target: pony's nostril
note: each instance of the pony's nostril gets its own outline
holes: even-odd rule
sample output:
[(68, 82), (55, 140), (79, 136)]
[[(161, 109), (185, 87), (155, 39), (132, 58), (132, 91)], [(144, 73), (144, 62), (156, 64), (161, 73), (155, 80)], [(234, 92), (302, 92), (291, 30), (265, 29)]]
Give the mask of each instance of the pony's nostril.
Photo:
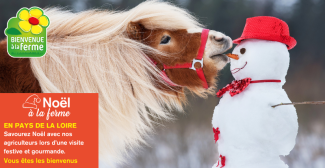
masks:
[(224, 40), (224, 38), (222, 38), (218, 40), (215, 41), (219, 42), (223, 42)]
[(223, 37), (219, 37), (213, 36), (214, 40), (218, 42), (223, 42), (225, 39)]

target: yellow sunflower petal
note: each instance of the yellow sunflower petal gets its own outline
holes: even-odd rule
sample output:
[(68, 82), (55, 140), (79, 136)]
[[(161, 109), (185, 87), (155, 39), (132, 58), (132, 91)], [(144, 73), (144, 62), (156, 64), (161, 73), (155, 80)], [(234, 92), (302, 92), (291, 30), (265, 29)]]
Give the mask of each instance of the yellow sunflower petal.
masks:
[(19, 13), (19, 17), (18, 15), (19, 19), (26, 21), (30, 18), (30, 14), (29, 14), (28, 10), (23, 10)]
[(39, 19), (39, 23), (40, 25), (45, 27), (48, 26), (49, 22), (47, 17), (45, 16), (41, 16)]
[(30, 13), (31, 17), (39, 18), (39, 17), (43, 15), (43, 12), (40, 10), (36, 8), (32, 9), (31, 9), (29, 13)]
[(40, 34), (41, 33), (43, 28), (39, 25), (33, 25), (31, 29), (32, 34)]
[(18, 24), (21, 29), (25, 32), (29, 32), (31, 28), (31, 24), (27, 21), (20, 21)]

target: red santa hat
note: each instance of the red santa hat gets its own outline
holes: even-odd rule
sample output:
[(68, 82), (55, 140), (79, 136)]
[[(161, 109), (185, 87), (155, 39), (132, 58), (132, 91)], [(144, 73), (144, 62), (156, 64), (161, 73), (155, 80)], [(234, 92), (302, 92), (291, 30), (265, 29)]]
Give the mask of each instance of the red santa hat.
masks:
[(292, 49), (296, 44), (297, 43), (295, 39), (289, 35), (289, 28), (287, 24), (287, 23), (280, 19), (274, 17), (266, 16), (256, 16), (258, 17), (247, 18), (245, 27), (243, 32), (240, 38), (233, 40), (233, 43), (238, 44), (243, 40), (248, 39), (259, 39), (273, 41), (277, 41), (283, 43), (287, 45), (288, 50)]

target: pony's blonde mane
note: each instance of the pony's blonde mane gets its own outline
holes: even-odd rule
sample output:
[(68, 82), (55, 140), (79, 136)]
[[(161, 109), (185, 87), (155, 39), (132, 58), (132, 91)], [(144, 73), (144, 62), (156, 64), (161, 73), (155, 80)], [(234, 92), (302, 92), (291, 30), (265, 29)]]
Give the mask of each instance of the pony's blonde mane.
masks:
[(31, 59), (31, 67), (44, 93), (99, 93), (99, 148), (101, 157), (109, 155), (111, 159), (118, 162), (123, 161), (122, 154), (126, 154), (126, 149), (137, 146), (152, 127), (152, 118), (169, 119), (173, 116), (168, 112), (172, 109), (182, 110), (181, 98), (176, 95), (168, 95), (155, 87), (154, 81), (150, 76), (155, 75), (157, 79), (161, 80), (156, 69), (146, 57), (144, 51), (156, 53), (159, 52), (149, 47), (127, 37), (126, 30), (129, 22), (139, 22), (149, 29), (166, 29), (170, 30), (196, 28), (201, 27), (197, 20), (184, 10), (165, 2), (147, 1), (130, 10), (121, 12), (98, 10), (90, 10), (78, 13), (73, 13), (55, 8), (45, 9), (45, 14), (49, 17), (51, 22), (47, 34), (48, 38), (47, 53), (44, 57)]

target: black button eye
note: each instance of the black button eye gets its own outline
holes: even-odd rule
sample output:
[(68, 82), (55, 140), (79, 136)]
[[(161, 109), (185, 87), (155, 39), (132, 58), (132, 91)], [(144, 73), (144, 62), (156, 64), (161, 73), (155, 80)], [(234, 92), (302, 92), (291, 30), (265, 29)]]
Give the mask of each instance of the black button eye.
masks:
[(160, 44), (168, 44), (171, 39), (171, 37), (166, 35), (162, 37)]
[(247, 51), (246, 50), (245, 48), (241, 48), (240, 51), (241, 54), (243, 54)]

